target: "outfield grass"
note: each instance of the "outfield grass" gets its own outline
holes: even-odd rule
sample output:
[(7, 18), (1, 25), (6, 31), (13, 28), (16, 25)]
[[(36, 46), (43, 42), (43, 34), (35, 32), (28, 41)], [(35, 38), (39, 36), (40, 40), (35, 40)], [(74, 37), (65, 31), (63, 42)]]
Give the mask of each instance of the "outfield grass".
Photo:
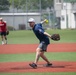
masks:
[(76, 72), (68, 72), (70, 73), (66, 72), (65, 73), (63, 72), (59, 72), (61, 73), (55, 72), (56, 73), (53, 72), (51, 73), (1, 73), (0, 75), (76, 75)]
[[(32, 30), (23, 30), (21, 31), (10, 31), (10, 34), (6, 37), (8, 37), (8, 44), (32, 44), (39, 43), (38, 39), (37, 39)], [(50, 40), (52, 44), (53, 43), (72, 43), (76, 42), (76, 30), (46, 30), (46, 32), (50, 33), (48, 34), (59, 33), (61, 37), (61, 40), (57, 42), (55, 41)], [(1, 37), (0, 39), (1, 40)], [(0, 43), (1, 45), (1, 42)]]
[[(28, 53), (26, 54), (0, 54), (0, 62), (23, 62), (30, 61), (30, 62), (34, 60), (35, 56), (35, 53)], [(47, 53), (49, 52), (46, 53), (47, 59), (48, 57), (50, 61), (76, 61), (76, 52), (56, 52), (58, 53), (52, 52)], [(43, 60), (41, 59), (40, 59), (41, 61)], [(31, 57), (31, 58), (30, 59), (30, 57)], [(29, 59), (26, 59), (27, 58)]]

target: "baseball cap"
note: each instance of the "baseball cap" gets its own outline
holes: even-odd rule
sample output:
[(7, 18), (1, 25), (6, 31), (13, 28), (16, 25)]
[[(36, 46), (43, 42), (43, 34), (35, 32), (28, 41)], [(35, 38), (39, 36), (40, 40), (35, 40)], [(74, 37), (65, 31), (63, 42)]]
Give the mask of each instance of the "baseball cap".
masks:
[(34, 22), (36, 21), (32, 18), (31, 18), (27, 21), (30, 22)]

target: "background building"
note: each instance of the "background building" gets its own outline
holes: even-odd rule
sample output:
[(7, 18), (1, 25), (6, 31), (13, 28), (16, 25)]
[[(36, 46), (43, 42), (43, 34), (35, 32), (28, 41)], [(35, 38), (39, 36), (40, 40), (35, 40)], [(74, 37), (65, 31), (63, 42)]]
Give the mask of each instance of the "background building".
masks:
[(39, 21), (40, 23), (41, 18), (40, 20), (40, 13), (0, 13), (0, 17), (1, 17), (6, 21), (8, 26), (10, 26), (14, 27), (15, 30), (19, 30), (18, 29), (22, 30), (26, 29), (30, 29), (29, 25), (28, 24), (28, 19), (31, 17), (35, 19), (37, 24)]
[(60, 25), (59, 25), (61, 29), (68, 29), (66, 28), (71, 29), (75, 29), (76, 27), (76, 10), (75, 6), (76, 8), (76, 3), (68, 1), (67, 2), (64, 0), (54, 0), (54, 7), (56, 12), (56, 16), (58, 20), (59, 18), (58, 22), (60, 22)]

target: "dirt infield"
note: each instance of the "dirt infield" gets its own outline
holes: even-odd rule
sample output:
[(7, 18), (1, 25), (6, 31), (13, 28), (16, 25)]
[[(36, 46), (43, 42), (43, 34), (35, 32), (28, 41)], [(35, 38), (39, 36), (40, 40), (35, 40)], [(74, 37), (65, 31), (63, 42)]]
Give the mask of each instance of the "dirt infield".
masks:
[(28, 64), (30, 63), (28, 62), (13, 62), (9, 63), (11, 62), (7, 63), (0, 63), (0, 72), (76, 72), (76, 62), (68, 62), (56, 61), (51, 62), (53, 63), (53, 66), (49, 67), (44, 67), (43, 64), (45, 63), (39, 62), (38, 67), (39, 68), (35, 69), (31, 68)]
[[(0, 45), (0, 54), (13, 54), (16, 53), (14, 54), (19, 53), (28, 53), (35, 52), (36, 47), (37, 49), (38, 44), (10, 44), (6, 45)], [(76, 52), (76, 43), (67, 43), (69, 44), (63, 43), (65, 44), (50, 44), (48, 48), (48, 52)]]
[[(31, 68), (29, 65), (30, 62), (26, 62), (28, 61), (24, 62), (0, 62), (0, 72), (76, 72), (76, 62), (72, 62), (58, 61), (52, 61), (53, 65), (53, 66), (49, 67), (45, 67), (42, 65), (46, 63), (42, 62), (39, 62), (38, 64), (38, 68), (36, 69)], [(7, 54), (22, 53), (28, 53), (35, 52), (35, 50), (38, 45), (36, 44), (24, 44), (18, 45), (20, 44), (15, 45), (9, 44), (11, 45), (0, 45), (0, 54)], [(49, 45), (48, 50), (48, 52), (76, 52), (76, 43), (69, 43), (67, 44), (53, 44)]]

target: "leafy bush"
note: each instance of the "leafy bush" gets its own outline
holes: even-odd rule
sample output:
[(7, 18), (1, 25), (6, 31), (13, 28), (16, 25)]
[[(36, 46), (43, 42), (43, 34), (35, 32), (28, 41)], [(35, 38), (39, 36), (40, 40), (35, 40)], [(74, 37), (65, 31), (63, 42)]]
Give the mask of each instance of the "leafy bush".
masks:
[(16, 29), (12, 26), (8, 26), (8, 30), (13, 31), (11, 30), (15, 30)]

